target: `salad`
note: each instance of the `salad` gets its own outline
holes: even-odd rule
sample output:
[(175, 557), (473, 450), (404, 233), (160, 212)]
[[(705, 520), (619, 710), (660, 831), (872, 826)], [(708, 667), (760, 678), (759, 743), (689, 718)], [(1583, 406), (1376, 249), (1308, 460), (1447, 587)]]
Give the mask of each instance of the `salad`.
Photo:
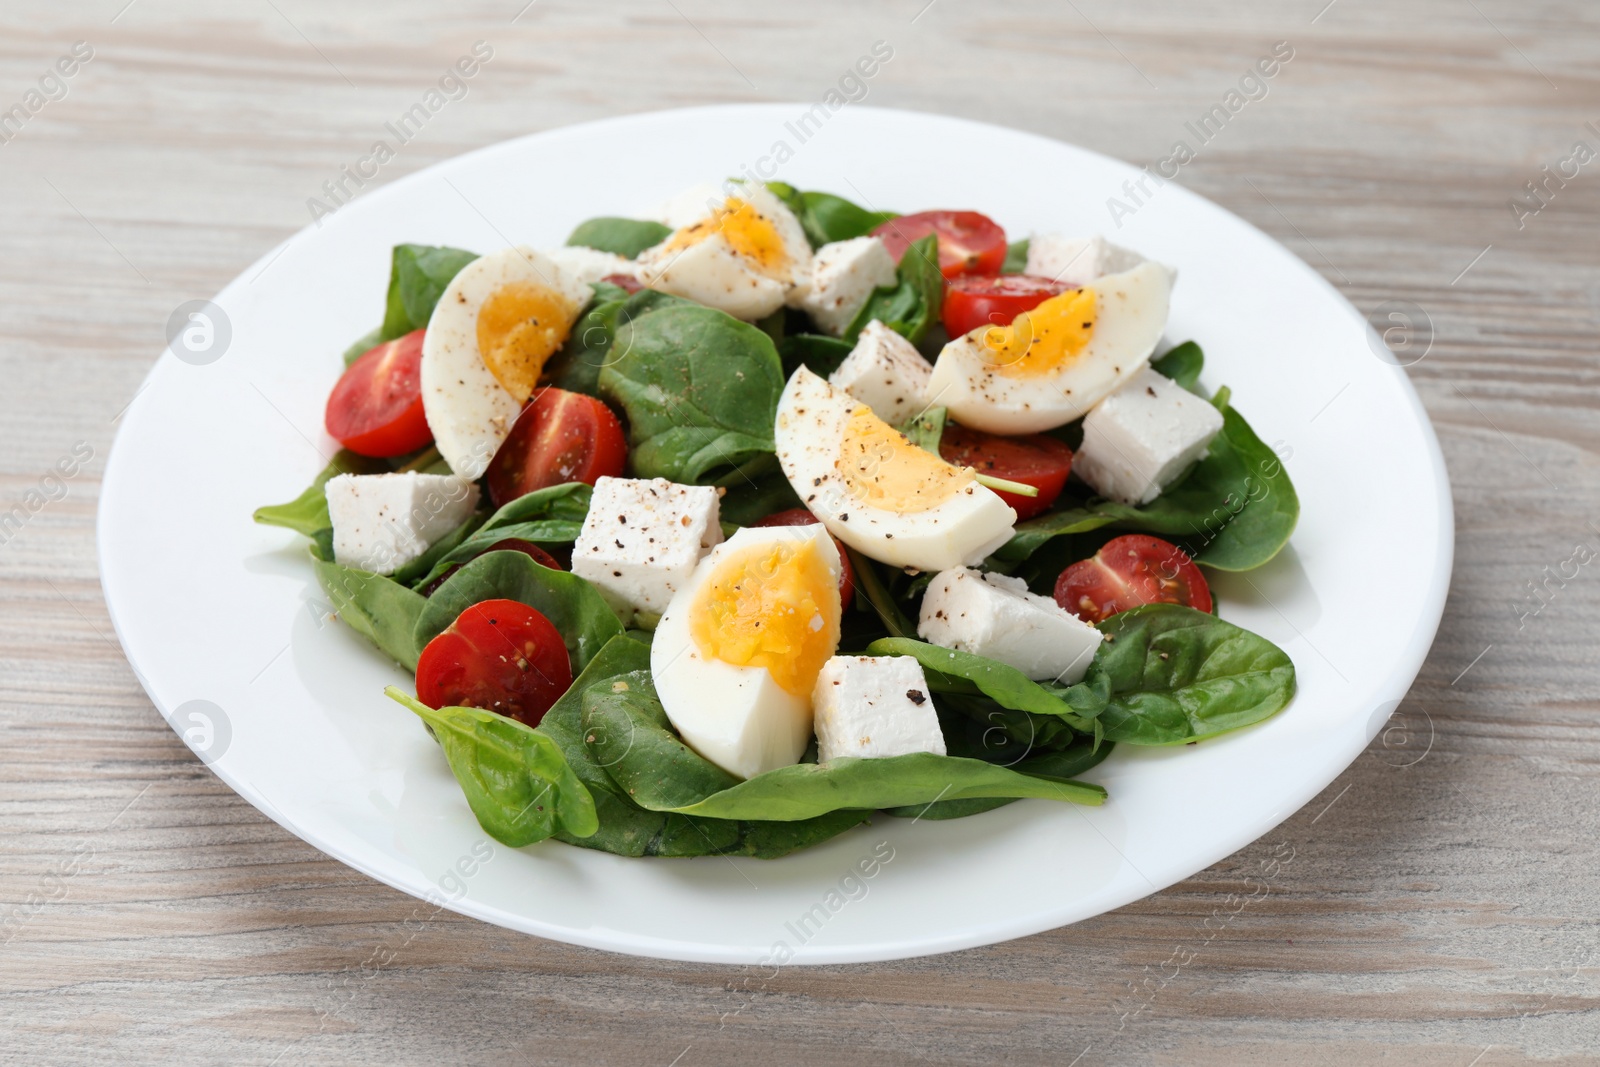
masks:
[(1206, 571), (1245, 571), (1270, 561), (1293, 532), (1299, 503), (1284, 466), (1228, 400), (1201, 387), (1202, 349), (1164, 341), (1174, 269), (1099, 238), (1041, 234), (1016, 242), (978, 211), (885, 212), (777, 182), (697, 187), (644, 217), (585, 220), (562, 248), (477, 254), (449, 247), (396, 246), (381, 326), (352, 345), (326, 406), (326, 429), (344, 448), (299, 498), (254, 514), (310, 538), (310, 564), (339, 619), (415, 675), (414, 691), (386, 690), (428, 728), (484, 831), (513, 848), (548, 839), (629, 856), (785, 855), (842, 833), (878, 814), (934, 820), (972, 816), (1024, 798), (1100, 805), (1107, 791), (1080, 778), (1119, 745), (1184, 745), (1265, 720), (1292, 701), (1296, 669), (1275, 644), (1219, 618)]

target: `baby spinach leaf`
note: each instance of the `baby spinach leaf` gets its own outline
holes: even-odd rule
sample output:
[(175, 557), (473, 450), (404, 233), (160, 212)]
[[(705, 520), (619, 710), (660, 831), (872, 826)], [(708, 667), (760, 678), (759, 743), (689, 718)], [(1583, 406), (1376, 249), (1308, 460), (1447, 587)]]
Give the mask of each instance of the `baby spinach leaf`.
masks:
[(412, 571), (419, 576), (410, 583), (417, 588), (425, 588), (451, 568), (481, 555), (497, 542), (511, 537), (543, 545), (565, 545), (575, 542), (588, 511), (593, 489), (588, 484), (573, 482), (541, 489), (510, 501), (480, 526), (466, 531), (468, 535), (448, 544), (449, 538), (429, 548), (427, 568)]
[(722, 521), (737, 526), (748, 526), (773, 513), (802, 506), (801, 502), (787, 478), (780, 470), (757, 476), (749, 484), (731, 486), (721, 502), (720, 513)]
[(847, 547), (846, 551), (849, 557), (858, 590), (879, 617), (888, 633), (894, 638), (910, 638), (916, 631), (915, 625), (907, 619), (885, 585), (876, 563), (855, 550)]
[(415, 671), (421, 647), (413, 637), (417, 621), (428, 602), (420, 594), (388, 577), (340, 565), (313, 552), (313, 567), (315, 576), (338, 617), (343, 623), (372, 641), (379, 649), (409, 670)]
[(620, 325), (649, 311), (676, 304), (692, 303), (681, 298), (653, 290), (643, 290), (638, 293), (609, 300), (598, 300), (579, 318), (563, 347), (551, 357), (544, 371), (543, 383), (572, 391), (599, 396), (598, 381), (600, 371), (610, 360), (616, 332)]
[(1003, 707), (1057, 718), (1077, 730), (1094, 733), (1093, 720), (1105, 707), (1107, 695), (1104, 685), (1090, 677), (1074, 685), (1035, 682), (1014, 667), (973, 654), (905, 638), (886, 638), (873, 643), (867, 650), (867, 655), (908, 655), (920, 662), (932, 692), (987, 696)]
[(1020, 274), (1025, 272), (1031, 239), (1025, 239), (1008, 244), (1006, 256), (1002, 265), (1000, 273), (1005, 274)]
[(1150, 365), (1153, 370), (1173, 380), (1190, 392), (1203, 396), (1205, 392), (1198, 387), (1198, 380), (1204, 365), (1203, 351), (1197, 343), (1188, 341), (1173, 348), (1158, 359), (1153, 360)]
[(787, 336), (779, 343), (778, 348), (786, 377), (802, 364), (823, 378), (831, 375), (852, 351), (854, 344), (826, 335), (802, 333)]
[(1053, 511), (1017, 524), (1013, 538), (994, 553), (994, 559), (1003, 563), (1013, 564), (1029, 558), (1038, 548), (1055, 537), (1092, 531), (1115, 521), (1113, 517), (1084, 507), (1069, 507), (1058, 511)]
[(1268, 640), (1206, 613), (1178, 605), (1150, 604), (1114, 615), (1099, 626), (1111, 639), (1102, 645), (1092, 669), (1108, 682), (1111, 700), (1099, 717), (1107, 739), (1142, 745), (1173, 745), (1208, 737), (1262, 721), (1285, 707), (1295, 694), (1295, 671), (1289, 656)]
[(373, 329), (351, 344), (344, 352), (342, 357), (344, 365), (347, 367), (354, 363), (360, 356), (383, 342), (382, 327), (380, 326)]
[(343, 449), (335, 455), (332, 460), (316, 477), (311, 485), (292, 501), (284, 504), (260, 507), (252, 514), (256, 523), (285, 527), (308, 537), (314, 537), (318, 532), (331, 527), (325, 491), (326, 482), (340, 474), (382, 473), (391, 469), (385, 460), (366, 457)]
[(519, 722), (486, 710), (461, 707), (433, 709), (391, 685), (384, 692), (423, 720), (437, 738), (479, 824), (492, 838), (512, 848), (539, 842), (559, 832), (578, 838), (591, 837), (600, 826), (591, 794), (573, 773), (556, 741)]
[(418, 580), (433, 573), (445, 557), (454, 555), (478, 528), (482, 521), (481, 515), (473, 515), (456, 528), (434, 542), (418, 557), (393, 571), (390, 576), (394, 581), (419, 589), (426, 583)]
[(1110, 501), (1094, 502), (1092, 510), (1115, 521), (1121, 527), (1160, 534), (1178, 542), (1197, 561), (1224, 571), (1247, 571), (1270, 561), (1288, 541), (1298, 520), (1299, 498), (1277, 455), (1259, 439), (1244, 418), (1230, 407), (1223, 410), (1224, 426), (1210, 445), (1209, 454), (1181, 481), (1148, 505), (1133, 507)]
[[(1029, 747), (965, 718), (947, 723), (942, 715), (950, 755), (978, 759), (1008, 767), (1020, 773), (1065, 780), (1074, 778), (1104, 761), (1114, 747), (1109, 742), (1096, 746), (1091, 738), (1075, 734), (1061, 750), (1032, 752)], [(888, 808), (884, 812), (891, 816), (917, 819), (946, 820), (977, 814), (1015, 802), (1016, 798), (978, 798), (961, 800), (941, 800), (930, 804)], [(982, 735), (978, 743), (969, 746), (963, 742), (961, 722), (973, 731)], [(1002, 742), (998, 746), (990, 742), (997, 738)]]
[(443, 290), (460, 270), (479, 256), (475, 253), (448, 247), (402, 244), (394, 247), (385, 315), (380, 340), (391, 340), (426, 326)]
[(778, 398), (784, 383), (780, 360), (771, 339), (757, 328), (711, 308), (679, 302), (619, 323), (611, 353), (597, 380), (601, 394), (623, 406), (628, 416), (632, 466), (638, 477), (662, 477), (682, 483), (697, 483), (774, 450), (773, 429)]
[(897, 270), (896, 286), (876, 289), (857, 314), (844, 334), (844, 340), (853, 345), (860, 333), (871, 320), (878, 319), (916, 345), (939, 318), (942, 307), (944, 280), (938, 264), (937, 237), (931, 234), (912, 243), (903, 254)]
[(582, 246), (633, 259), (645, 250), (663, 241), (673, 232), (671, 228), (658, 222), (615, 217), (598, 217), (580, 223), (566, 241), (566, 246)]
[(415, 646), (419, 650), (450, 625), (470, 605), (493, 599), (512, 599), (527, 605), (544, 614), (562, 635), (569, 652), (574, 673), (579, 673), (609, 640), (623, 632), (622, 623), (590, 583), (574, 574), (545, 568), (523, 553), (512, 551), (488, 552), (466, 563), (427, 598), (415, 624)]
[(739, 780), (694, 752), (675, 734), (655, 693), (649, 671), (639, 671), (613, 679), (610, 687), (593, 687), (583, 696), (583, 736), (596, 763), (605, 769), (617, 786), (634, 802), (649, 810), (667, 810), (695, 803), (702, 798), (738, 784)]
[(939, 456), (939, 446), (947, 418), (947, 410), (943, 407), (934, 407), (925, 410), (918, 416), (897, 428), (916, 446)]
[(789, 184), (775, 181), (766, 183), (767, 188), (782, 200), (799, 219), (809, 242), (815, 250), (825, 244), (864, 236), (883, 223), (898, 216), (897, 212), (869, 210), (834, 194), (816, 191), (799, 191)]

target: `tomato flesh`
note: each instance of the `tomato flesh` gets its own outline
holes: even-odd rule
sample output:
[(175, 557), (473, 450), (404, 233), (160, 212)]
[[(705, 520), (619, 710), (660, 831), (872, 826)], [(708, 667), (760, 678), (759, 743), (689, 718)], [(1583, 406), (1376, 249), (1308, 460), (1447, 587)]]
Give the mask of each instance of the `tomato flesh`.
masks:
[(513, 600), (489, 600), (467, 607), (452, 625), (429, 642), (419, 658), (416, 681), (419, 701), (430, 707), (471, 707), (492, 711), (535, 727), (553, 704), (570, 686), (573, 678), (568, 650), (555, 626), (539, 611)]
[[(525, 554), (542, 566), (555, 570), (565, 570), (558, 560), (541, 546), (533, 542), (517, 538), (506, 538), (493, 543), (472, 558), (495, 551), (516, 551)], [(465, 564), (455, 562), (435, 579), (418, 591), (425, 597), (430, 596)]]
[(1058, 578), (1053, 596), (1061, 607), (1087, 622), (1097, 623), (1120, 612), (1148, 603), (1173, 603), (1209, 613), (1214, 606), (1208, 583), (1197, 566), (1181, 548), (1167, 541), (1145, 534), (1128, 534), (1109, 541), (1092, 558), (1069, 565)]
[[(757, 527), (802, 526), (818, 524), (819, 520), (807, 509), (802, 507), (782, 511), (769, 515), (753, 524)], [(852, 603), (854, 591), (854, 581), (853, 568), (844, 545), (834, 538), (841, 562), (840, 583), (841, 609), (847, 609)]]
[(1026, 275), (986, 275), (968, 274), (952, 279), (947, 289), (942, 310), (942, 319), (949, 337), (957, 338), (977, 328), (995, 325), (1008, 325), (1019, 315), (1036, 307), (1051, 297), (1066, 291), (1072, 287), (1048, 278)]
[(404, 455), (428, 445), (434, 439), (424, 412), (420, 380), (420, 364), (425, 330), (418, 330), (370, 349), (349, 366), (331, 391), (325, 411), (325, 429), (347, 449), (365, 456), (385, 458)]
[(496, 507), (541, 488), (577, 481), (593, 485), (601, 476), (621, 476), (627, 459), (626, 441), (620, 422), (610, 408), (596, 398), (547, 386), (535, 392), (487, 469), (487, 485)]
[(978, 473), (1030, 485), (1038, 489), (1038, 496), (1026, 497), (1000, 490), (995, 490), (1017, 513), (1018, 522), (1033, 517), (1049, 509), (1061, 492), (1071, 469), (1073, 453), (1070, 447), (1055, 438), (1043, 435), (1008, 437), (987, 433), (948, 423), (941, 438), (939, 450), (942, 458), (953, 465), (973, 467)]
[(629, 274), (614, 274), (603, 277), (602, 281), (612, 284), (624, 289), (631, 294), (641, 291), (644, 287), (636, 276)]
[(923, 212), (897, 217), (874, 228), (871, 233), (882, 240), (897, 264), (910, 244), (930, 234), (937, 235), (940, 271), (948, 279), (964, 274), (998, 274), (1005, 261), (1007, 246), (1005, 231), (990, 218), (978, 212), (941, 210)]

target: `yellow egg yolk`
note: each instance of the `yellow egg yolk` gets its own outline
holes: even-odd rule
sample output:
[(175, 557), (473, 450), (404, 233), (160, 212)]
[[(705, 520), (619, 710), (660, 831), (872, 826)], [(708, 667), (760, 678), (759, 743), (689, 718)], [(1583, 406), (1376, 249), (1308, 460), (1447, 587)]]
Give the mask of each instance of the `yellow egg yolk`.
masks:
[(576, 303), (552, 288), (527, 281), (512, 281), (498, 288), (485, 300), (478, 314), (476, 327), (478, 349), (486, 365), (498, 382), (520, 402), (526, 401), (536, 386), (546, 360), (564, 343), (580, 310)]
[(976, 476), (970, 468), (954, 466), (916, 445), (873, 413), (865, 404), (858, 404), (852, 411), (846, 425), (836, 466), (851, 496), (871, 506), (903, 514), (921, 512), (937, 506), (971, 484)]
[(1000, 375), (1016, 378), (1035, 378), (1060, 373), (1075, 361), (1092, 338), (1097, 320), (1097, 299), (1093, 289), (1083, 288), (1062, 293), (1048, 299), (1032, 310), (1018, 315), (1009, 326), (990, 327), (984, 330), (981, 340), (988, 351), (987, 363)]
[(767, 275), (778, 275), (789, 265), (789, 257), (781, 237), (772, 221), (747, 201), (731, 196), (708, 218), (677, 231), (668, 244), (668, 251), (684, 249), (719, 233), (723, 235), (735, 253), (749, 262), (752, 267)]
[(739, 667), (764, 668), (781, 688), (796, 696), (809, 696), (823, 665), (839, 646), (841, 607), (837, 576), (833, 574), (814, 539), (772, 542), (749, 546), (720, 560), (698, 592), (690, 609), (690, 630), (694, 641), (705, 656)]

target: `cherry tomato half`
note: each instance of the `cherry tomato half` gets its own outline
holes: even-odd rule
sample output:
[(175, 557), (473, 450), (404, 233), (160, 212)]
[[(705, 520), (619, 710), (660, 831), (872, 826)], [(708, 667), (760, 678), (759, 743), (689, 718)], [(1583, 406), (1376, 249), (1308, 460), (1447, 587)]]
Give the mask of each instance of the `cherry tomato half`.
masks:
[[(770, 515), (752, 524), (757, 527), (802, 526), (818, 524), (819, 520), (805, 507), (784, 510)], [(843, 544), (834, 538), (841, 562), (840, 584), (841, 610), (849, 607), (853, 600), (854, 586), (853, 566)]]
[(1018, 522), (1045, 512), (1060, 494), (1071, 469), (1073, 452), (1065, 443), (1045, 435), (1009, 437), (991, 434), (952, 424), (946, 426), (940, 441), (940, 456), (955, 466), (970, 466), (980, 473), (1033, 486), (1039, 490), (1036, 497), (1025, 497), (997, 490), (1002, 499), (1017, 512)]
[(417, 330), (368, 350), (347, 368), (330, 394), (325, 412), (325, 430), (345, 448), (362, 455), (383, 458), (405, 455), (429, 444), (433, 439), (424, 414), (420, 381), (420, 363), (425, 330)]
[[(555, 570), (565, 570), (559, 561), (547, 551), (536, 543), (517, 538), (505, 538), (490, 545), (477, 555), (481, 555), (496, 551), (516, 551), (527, 555), (540, 565)], [(465, 564), (457, 563), (452, 565), (419, 591), (424, 597), (430, 596)]]
[(982, 275), (970, 274), (953, 278), (947, 288), (942, 311), (943, 322), (950, 337), (957, 338), (977, 328), (993, 325), (1008, 325), (1021, 313), (1031, 310), (1049, 298), (1066, 291), (1071, 286), (1046, 278), (1028, 275)]
[(1213, 605), (1210, 589), (1201, 571), (1181, 548), (1164, 540), (1144, 534), (1131, 534), (1118, 537), (1104, 544), (1094, 557), (1070, 565), (1059, 576), (1053, 596), (1059, 605), (1087, 622), (1097, 623), (1117, 613), (1148, 603), (1174, 603), (1210, 613)]
[(616, 274), (606, 276), (601, 280), (624, 289), (631, 294), (643, 290), (643, 284), (636, 276), (629, 274)]
[(534, 727), (574, 680), (568, 651), (557, 628), (539, 611), (513, 600), (489, 600), (467, 607), (452, 625), (429, 642), (420, 656), (416, 677), (418, 700), (430, 707), (462, 706), (490, 710)]
[(1003, 229), (989, 217), (974, 211), (945, 211), (922, 212), (893, 218), (873, 229), (871, 234), (882, 239), (897, 264), (909, 245), (931, 233), (938, 236), (939, 264), (942, 273), (948, 279), (963, 274), (997, 274), (1003, 266), (1007, 249), (1006, 235)]
[(492, 501), (498, 506), (538, 489), (573, 481), (594, 484), (601, 476), (621, 476), (628, 452), (620, 421), (602, 401), (586, 395), (548, 387), (536, 391), (487, 469), (487, 483)]

